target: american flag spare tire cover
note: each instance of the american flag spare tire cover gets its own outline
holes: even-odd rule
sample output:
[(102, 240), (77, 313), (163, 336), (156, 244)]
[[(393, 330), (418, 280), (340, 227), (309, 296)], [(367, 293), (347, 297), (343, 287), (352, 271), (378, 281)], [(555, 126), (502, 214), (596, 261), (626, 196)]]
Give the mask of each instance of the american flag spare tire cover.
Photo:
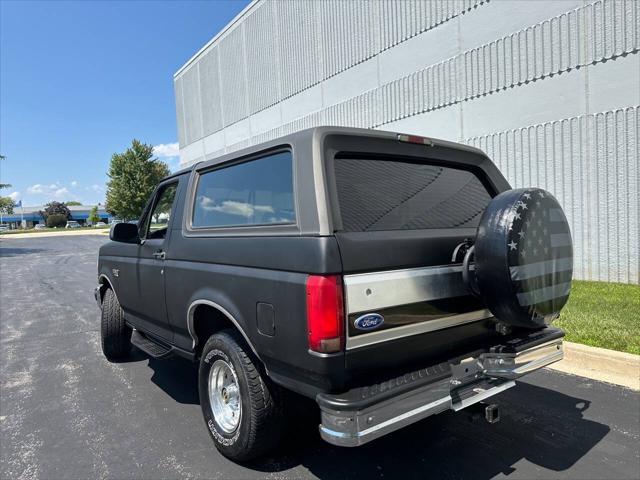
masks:
[(547, 191), (535, 188), (509, 190), (500, 194), (493, 199), (481, 217), (475, 245), (475, 266), (478, 289), (487, 306), (497, 319), (514, 326), (537, 328), (548, 324), (555, 319), (568, 300), (571, 285), (573, 265), (573, 253), (570, 229), (565, 215), (557, 200)]

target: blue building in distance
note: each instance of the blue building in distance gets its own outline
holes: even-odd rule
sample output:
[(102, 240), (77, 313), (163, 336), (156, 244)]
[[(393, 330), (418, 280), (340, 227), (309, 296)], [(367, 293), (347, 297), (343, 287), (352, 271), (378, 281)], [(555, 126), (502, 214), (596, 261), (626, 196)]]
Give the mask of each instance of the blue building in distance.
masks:
[[(11, 229), (26, 228), (32, 228), (37, 224), (45, 224), (44, 218), (40, 215), (40, 211), (44, 210), (45, 206), (34, 206), (32, 207), (15, 207), (13, 215), (0, 215), (0, 224), (8, 224)], [(71, 220), (76, 221), (82, 225), (89, 225), (88, 218), (93, 205), (79, 205), (77, 206), (68, 206), (71, 213)], [(113, 217), (107, 213), (103, 206), (98, 206), (98, 214), (101, 222), (110, 223)]]

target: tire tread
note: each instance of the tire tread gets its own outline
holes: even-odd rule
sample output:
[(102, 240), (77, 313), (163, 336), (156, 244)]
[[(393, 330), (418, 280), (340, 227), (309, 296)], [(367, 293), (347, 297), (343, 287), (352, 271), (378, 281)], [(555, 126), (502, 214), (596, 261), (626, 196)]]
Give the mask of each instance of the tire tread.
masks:
[(101, 320), (101, 344), (103, 352), (106, 358), (110, 360), (114, 360), (126, 357), (130, 353), (132, 329), (126, 325), (121, 307), (112, 289), (108, 288), (104, 294), (102, 305)]
[(240, 363), (242, 373), (238, 372), (239, 376), (245, 376), (247, 380), (246, 385), (249, 396), (251, 422), (247, 437), (242, 441), (243, 447), (238, 451), (224, 447), (216, 442), (216, 446), (228, 457), (238, 461), (245, 461), (253, 459), (276, 447), (280, 441), (284, 430), (283, 399), (282, 389), (266, 378), (259, 368), (259, 362), (253, 353), (247, 348), (243, 338), (235, 330), (224, 330), (210, 337), (203, 350), (203, 355), (210, 350), (210, 344), (214, 343), (218, 348), (222, 343), (226, 349), (232, 349)]

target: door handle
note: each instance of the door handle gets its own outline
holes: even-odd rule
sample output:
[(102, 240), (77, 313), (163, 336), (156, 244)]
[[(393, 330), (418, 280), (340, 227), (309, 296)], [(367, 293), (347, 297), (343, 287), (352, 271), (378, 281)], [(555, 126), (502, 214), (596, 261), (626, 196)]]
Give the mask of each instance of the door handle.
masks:
[(164, 260), (166, 256), (166, 253), (162, 250), (158, 250), (152, 254), (155, 258), (160, 260)]

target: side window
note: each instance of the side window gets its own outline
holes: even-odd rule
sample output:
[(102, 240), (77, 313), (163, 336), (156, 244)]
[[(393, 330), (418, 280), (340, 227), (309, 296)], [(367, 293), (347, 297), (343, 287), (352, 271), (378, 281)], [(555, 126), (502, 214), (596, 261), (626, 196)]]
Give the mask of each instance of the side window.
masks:
[(283, 224), (296, 223), (293, 191), (292, 152), (281, 152), (254, 160), (209, 171), (200, 175), (196, 191), (191, 225), (195, 228)]
[(173, 183), (164, 187), (156, 196), (151, 213), (145, 219), (145, 223), (142, 230), (144, 233), (144, 238), (150, 239), (155, 238), (165, 238), (170, 218), (173, 203), (175, 199), (178, 183)]

